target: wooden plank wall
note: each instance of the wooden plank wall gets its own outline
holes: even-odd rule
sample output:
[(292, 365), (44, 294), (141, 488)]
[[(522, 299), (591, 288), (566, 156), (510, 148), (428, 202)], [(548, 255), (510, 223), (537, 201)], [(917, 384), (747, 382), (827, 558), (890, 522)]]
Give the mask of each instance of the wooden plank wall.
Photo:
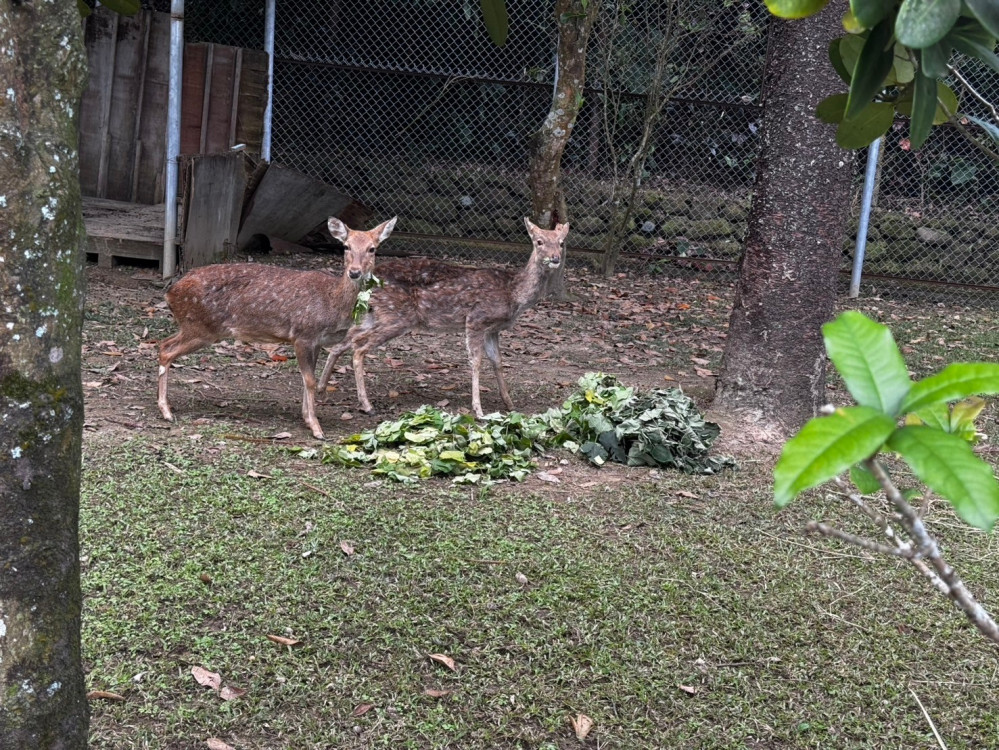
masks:
[[(84, 195), (140, 203), (163, 202), (170, 22), (168, 14), (145, 10), (131, 17), (121, 16), (101, 7), (86, 19), (85, 35), (91, 77), (81, 105), (80, 142), (81, 187)], [(182, 100), (182, 154), (201, 154), (225, 151), (237, 143), (245, 144), (249, 152), (259, 152), (262, 136), (263, 111), (266, 104), (267, 60), (266, 52), (209, 44), (186, 44)]]

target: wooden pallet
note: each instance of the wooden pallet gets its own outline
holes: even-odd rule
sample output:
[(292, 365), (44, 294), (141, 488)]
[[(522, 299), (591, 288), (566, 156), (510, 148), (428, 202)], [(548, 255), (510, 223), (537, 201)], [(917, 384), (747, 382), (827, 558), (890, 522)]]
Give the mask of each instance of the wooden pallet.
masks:
[(162, 265), (165, 208), (163, 204), (155, 205), (138, 204), (90, 197), (83, 197), (83, 212), (88, 239), (87, 254), (96, 254), (99, 267), (109, 268), (124, 259), (155, 260), (161, 269)]

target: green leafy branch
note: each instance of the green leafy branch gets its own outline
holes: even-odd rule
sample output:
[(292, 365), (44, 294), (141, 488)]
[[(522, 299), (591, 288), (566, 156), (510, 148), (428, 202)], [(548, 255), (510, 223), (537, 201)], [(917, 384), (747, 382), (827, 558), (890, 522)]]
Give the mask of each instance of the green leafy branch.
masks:
[(384, 282), (373, 274), (362, 280), (360, 287), (352, 312), (352, 319), (354, 324), (358, 324), (370, 309), (370, 299), (373, 290), (384, 286)]
[[(814, 522), (809, 529), (862, 547), (907, 558), (960, 608), (984, 634), (999, 644), (999, 627), (972, 597), (951, 567), (943, 559), (938, 545), (927, 530), (920, 514), (909, 504), (910, 494), (897, 489), (878, 456), (884, 453), (898, 455), (925, 486), (950, 503), (961, 518), (974, 527), (990, 532), (999, 516), (999, 487), (991, 467), (974, 453), (972, 446), (979, 436), (973, 425), (985, 402), (975, 396), (999, 394), (999, 365), (988, 363), (953, 363), (934, 375), (913, 383), (889, 329), (851, 310), (823, 327), (827, 353), (858, 406), (830, 409), (827, 415), (810, 420), (785, 446), (775, 470), (775, 503), (781, 508), (805, 490), (836, 479), (847, 470), (861, 494), (847, 493), (852, 502), (874, 521), (895, 546), (885, 545)], [(883, 490), (909, 540), (904, 541), (863, 497)]]
[[(994, 52), (999, 31), (999, 5), (990, 0), (852, 0), (842, 22), (847, 34), (832, 41), (829, 50), (830, 62), (849, 87), (849, 92), (828, 97), (817, 108), (816, 115), (824, 121), (837, 125), (836, 142), (848, 149), (865, 147), (888, 131), (896, 114), (910, 118), (910, 143), (913, 150), (921, 148), (934, 125), (957, 121), (958, 96), (943, 80), (952, 75), (976, 98), (980, 98), (950, 61), (957, 51), (999, 73), (999, 57)], [(823, 9), (829, 0), (766, 0), (767, 7), (777, 16), (789, 19), (805, 18)], [(999, 145), (997, 134), (984, 127), (986, 133)], [(995, 159), (999, 154), (973, 141)]]

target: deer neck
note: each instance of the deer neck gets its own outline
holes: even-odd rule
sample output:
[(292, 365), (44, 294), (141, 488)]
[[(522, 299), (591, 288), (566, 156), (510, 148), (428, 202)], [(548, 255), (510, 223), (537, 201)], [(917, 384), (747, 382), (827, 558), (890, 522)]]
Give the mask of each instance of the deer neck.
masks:
[(540, 260), (536, 255), (532, 254), (526, 266), (517, 273), (513, 289), (513, 296), (519, 311), (533, 306), (547, 294), (548, 278), (551, 272), (543, 266)]

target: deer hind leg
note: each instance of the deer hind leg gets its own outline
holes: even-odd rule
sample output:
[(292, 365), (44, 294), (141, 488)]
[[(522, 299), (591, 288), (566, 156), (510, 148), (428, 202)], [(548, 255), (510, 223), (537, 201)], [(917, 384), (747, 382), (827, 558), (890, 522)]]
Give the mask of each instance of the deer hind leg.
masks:
[(304, 422), (311, 430), (315, 438), (321, 440), (325, 438), (323, 431), (315, 415), (315, 398), (316, 386), (315, 369), (319, 346), (314, 342), (300, 340), (295, 342), (295, 351), (303, 381), (303, 389), (302, 414)]
[(167, 393), (167, 381), (170, 365), (178, 357), (190, 353), (219, 340), (217, 337), (208, 334), (194, 335), (182, 329), (175, 334), (162, 341), (159, 348), (158, 397), (157, 402), (163, 418), (169, 421), (175, 421), (168, 402)]
[(340, 343), (331, 348), (330, 353), (316, 387), (316, 393), (320, 396), (325, 393), (326, 389), (334, 368), (339, 358), (344, 352), (353, 347), (354, 336), (348, 334)]
[(499, 331), (493, 331), (484, 335), (484, 351), (491, 364), (498, 383), (501, 397), (508, 410), (513, 411), (514, 407), (502, 374), (499, 347)]

